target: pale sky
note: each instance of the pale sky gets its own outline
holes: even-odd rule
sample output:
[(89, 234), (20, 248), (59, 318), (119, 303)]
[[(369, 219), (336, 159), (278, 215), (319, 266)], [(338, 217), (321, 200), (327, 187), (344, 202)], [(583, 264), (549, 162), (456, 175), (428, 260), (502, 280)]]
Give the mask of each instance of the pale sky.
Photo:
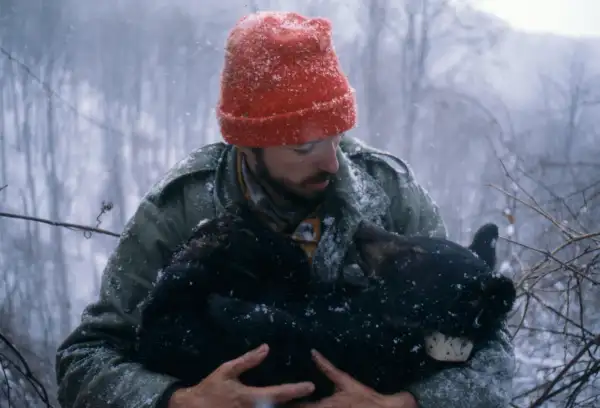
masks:
[(519, 30), (538, 32), (544, 32), (574, 36), (600, 36), (600, 0), (476, 0), (475, 4), (479, 3), (479, 8), (497, 15)]

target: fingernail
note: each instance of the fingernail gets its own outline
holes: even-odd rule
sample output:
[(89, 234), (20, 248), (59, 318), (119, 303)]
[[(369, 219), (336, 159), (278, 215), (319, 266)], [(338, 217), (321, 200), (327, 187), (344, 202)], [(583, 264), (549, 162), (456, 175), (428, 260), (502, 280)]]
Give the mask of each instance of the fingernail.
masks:
[(263, 354), (267, 352), (268, 348), (267, 344), (263, 344), (257, 349), (259, 350), (257, 350), (259, 354)]
[(307, 392), (311, 392), (314, 391), (315, 387), (313, 383), (312, 382), (308, 382), (306, 383), (302, 383), (302, 388), (306, 390)]

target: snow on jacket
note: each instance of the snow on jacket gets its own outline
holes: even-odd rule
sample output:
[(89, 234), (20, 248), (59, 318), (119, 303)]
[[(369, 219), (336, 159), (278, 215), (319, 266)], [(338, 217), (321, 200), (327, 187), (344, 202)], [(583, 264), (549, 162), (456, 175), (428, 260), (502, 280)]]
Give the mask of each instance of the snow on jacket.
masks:
[[(243, 197), (236, 179), (236, 148), (230, 145), (215, 143), (196, 150), (167, 173), (142, 200), (138, 208), (126, 226), (103, 274), (99, 298), (84, 310), (81, 322), (59, 347), (56, 362), (59, 402), (63, 408), (159, 408), (165, 406), (176, 378), (148, 371), (129, 358), (135, 339), (135, 329), (139, 320), (139, 304), (146, 296), (160, 269), (166, 265), (177, 246), (188, 238), (193, 228), (202, 220), (221, 215), (228, 204)], [(346, 136), (340, 145), (338, 156), (340, 165), (335, 189), (338, 199), (332, 207), (325, 204), (324, 230), (313, 257), (313, 274), (324, 280), (332, 280), (341, 273), (351, 277), (354, 265), (343, 265), (354, 232), (362, 219), (374, 221), (392, 231), (408, 235), (417, 234), (446, 236), (446, 229), (435, 204), (403, 161)], [(474, 355), (468, 366), (444, 370), (423, 382), (411, 385), (408, 389), (416, 398), (421, 408), (435, 408), (446, 406), (457, 408), (503, 408), (509, 405), (514, 367), (514, 353), (506, 330), (501, 330), (497, 337)]]

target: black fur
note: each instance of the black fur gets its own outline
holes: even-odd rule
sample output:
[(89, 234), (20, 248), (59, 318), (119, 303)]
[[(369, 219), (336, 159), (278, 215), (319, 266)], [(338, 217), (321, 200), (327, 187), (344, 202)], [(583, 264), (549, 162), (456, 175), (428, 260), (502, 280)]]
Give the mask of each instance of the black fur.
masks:
[(362, 223), (355, 237), (363, 270), (368, 274), (370, 284), (363, 290), (340, 282), (327, 287), (312, 280), (307, 259), (300, 247), (266, 227), (246, 206), (240, 206), (222, 218), (210, 221), (195, 230), (191, 239), (175, 256), (170, 265), (161, 272), (160, 278), (143, 306), (136, 348), (137, 358), (150, 369), (174, 375), (190, 385), (197, 383), (225, 361), (232, 359), (263, 343), (269, 343), (271, 350), (264, 363), (241, 376), (245, 384), (261, 386), (308, 380), (316, 383), (317, 389), (309, 399), (319, 398), (332, 392), (332, 385), (316, 368), (310, 357), (310, 348), (319, 350), (338, 367), (365, 384), (383, 393), (399, 392), (406, 384), (426, 377), (436, 371), (458, 363), (440, 363), (427, 356), (423, 343), (425, 335), (438, 331), (447, 335), (469, 337), (481, 345), (493, 336), (512, 307), (515, 299), (515, 290), (511, 280), (491, 273), (496, 261), (494, 245), (499, 231), (493, 223), (480, 228), (469, 248), (441, 239), (425, 237), (405, 237), (390, 233), (372, 224)]

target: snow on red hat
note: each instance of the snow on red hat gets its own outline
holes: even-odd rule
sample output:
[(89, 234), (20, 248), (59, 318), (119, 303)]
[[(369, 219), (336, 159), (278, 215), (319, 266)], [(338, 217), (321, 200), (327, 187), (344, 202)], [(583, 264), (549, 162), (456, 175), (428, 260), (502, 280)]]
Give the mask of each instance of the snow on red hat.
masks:
[(356, 105), (354, 92), (342, 70), (333, 46), (330, 20), (322, 18), (309, 18), (293, 12), (259, 12), (244, 17), (234, 26), (227, 39), (225, 61), (221, 79), (221, 88), (217, 114), (222, 135), (227, 143), (249, 147), (265, 147), (305, 143), (337, 135), (354, 127), (356, 120)]

